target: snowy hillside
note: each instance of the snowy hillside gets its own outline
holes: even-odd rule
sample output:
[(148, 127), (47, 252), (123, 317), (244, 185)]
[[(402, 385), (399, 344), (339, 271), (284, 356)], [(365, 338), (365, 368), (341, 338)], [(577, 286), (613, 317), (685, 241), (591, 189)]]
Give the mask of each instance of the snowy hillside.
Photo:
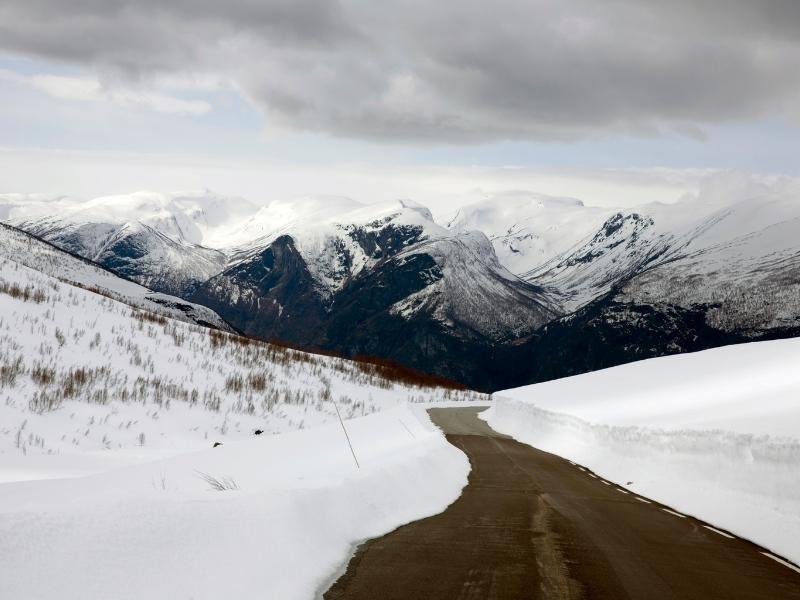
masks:
[(800, 420), (800, 369), (800, 340), (792, 339), (739, 345), (683, 355), (653, 359), (550, 382), (495, 393), (496, 406), (487, 419), (494, 428), (541, 449), (559, 454), (630, 490), (706, 520), (766, 546), (794, 560), (800, 559), (800, 486), (800, 432), (797, 425)]
[[(430, 422), (418, 403), (482, 400), (481, 394), (420, 384), (409, 375), (389, 368), (303, 353), (202, 326), (186, 307), (218, 320), (212, 311), (149, 290), (10, 227), (1, 226), (0, 234), (0, 471), (0, 598), (173, 598), (178, 597), (309, 598), (335, 574), (359, 540), (388, 532), (403, 523), (437, 513), (457, 497), (466, 481), (469, 463)], [(347, 438), (338, 417), (346, 420)]]
[(73, 253), (94, 261), (151, 288), (180, 296), (185, 289), (220, 272), (224, 268), (227, 258), (222, 252), (206, 247), (205, 241), (238, 226), (241, 221), (254, 213), (258, 207), (242, 199), (221, 197), (209, 192), (165, 194), (150, 192), (139, 192), (130, 195), (102, 197), (86, 201), (63, 198), (44, 200), (15, 195), (0, 195), (0, 214), (5, 214), (6, 221)]
[(461, 208), (446, 226), (452, 231), (459, 232), (475, 230), (485, 233), (491, 241), (500, 262), (514, 274), (521, 275), (532, 271), (552, 258), (565, 252), (595, 232), (614, 211), (609, 209), (585, 206), (579, 199), (558, 198), (527, 192), (507, 192), (492, 195), (481, 201)]
[[(0, 223), (0, 258), (25, 266), (55, 279), (109, 296), (129, 305), (168, 317), (202, 325), (206, 325), (230, 331), (229, 325), (210, 309), (169, 295), (154, 292), (136, 283), (119, 277), (111, 272), (85, 260), (67, 253), (24, 232)], [(26, 286), (23, 280), (20, 285)]]
[(0, 198), (0, 215), (146, 286), (208, 307), (245, 334), (308, 348), (324, 348), (348, 356), (377, 356), (489, 391), (579, 373), (641, 359), (741, 342), (800, 335), (799, 277), (800, 267), (800, 189), (778, 182), (756, 186), (725, 177), (711, 180), (696, 195), (672, 204), (651, 203), (621, 210), (586, 206), (577, 199), (550, 197), (521, 191), (498, 193), (463, 208), (445, 227), (433, 220), (429, 209), (407, 200), (365, 205), (343, 197), (314, 196), (274, 202), (259, 208), (247, 202), (225, 199), (209, 192), (164, 195), (147, 192), (85, 201), (7, 195)]
[(669, 259), (632, 280), (621, 289), (621, 298), (640, 303), (667, 303), (681, 307), (710, 306), (708, 322), (722, 331), (757, 331), (800, 326), (800, 243), (800, 202), (792, 198), (774, 197), (747, 200), (716, 212), (689, 233), (679, 239), (679, 248), (672, 253)]
[(102, 229), (98, 228), (99, 235), (91, 239), (91, 226), (109, 229), (131, 223), (143, 224), (176, 241), (213, 247), (209, 240), (219, 236), (228, 229), (235, 227), (258, 211), (258, 206), (242, 198), (222, 196), (209, 191), (165, 193), (142, 191), (130, 194), (100, 197), (88, 200), (65, 197), (44, 197), (40, 195), (0, 194), (0, 218), (12, 223), (40, 223), (54, 227), (59, 225), (86, 226), (85, 236), (80, 242), (90, 251), (96, 254), (104, 237)]
[[(25, 472), (60, 464), (65, 455), (79, 456), (70, 468), (94, 470), (94, 462), (135, 461), (209, 446), (214, 442), (250, 437), (255, 429), (271, 432), (301, 428), (335, 419), (337, 403), (345, 419), (409, 401), (474, 398), (475, 394), (391, 383), (376, 367), (292, 351), (162, 316), (145, 310), (164, 296), (146, 296), (132, 307), (115, 299), (136, 298), (140, 286), (114, 277), (77, 259), (59, 262), (63, 253), (53, 249), (54, 255), (6, 252), (0, 260), (0, 394), (5, 399), (0, 408), (0, 479), (35, 476)], [(99, 294), (70, 284), (27, 266), (22, 262), (48, 270), (55, 266), (64, 278), (93, 276), (80, 282), (96, 287), (107, 284), (112, 292)], [(4, 248), (25, 234), (5, 229)]]

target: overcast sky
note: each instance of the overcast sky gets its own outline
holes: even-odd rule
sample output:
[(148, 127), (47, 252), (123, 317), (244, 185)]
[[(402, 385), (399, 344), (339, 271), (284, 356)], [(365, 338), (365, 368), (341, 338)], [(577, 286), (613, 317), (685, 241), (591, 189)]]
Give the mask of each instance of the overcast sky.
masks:
[(574, 181), (576, 193), (602, 203), (674, 195), (708, 168), (800, 175), (800, 3), (795, 0), (442, 0), (380, 0), (0, 0), (0, 191), (47, 192), (94, 195), (157, 187), (162, 190), (205, 187), (252, 197), (316, 193), (342, 193), (368, 202), (373, 196), (468, 195), (477, 190), (528, 187), (564, 194)]

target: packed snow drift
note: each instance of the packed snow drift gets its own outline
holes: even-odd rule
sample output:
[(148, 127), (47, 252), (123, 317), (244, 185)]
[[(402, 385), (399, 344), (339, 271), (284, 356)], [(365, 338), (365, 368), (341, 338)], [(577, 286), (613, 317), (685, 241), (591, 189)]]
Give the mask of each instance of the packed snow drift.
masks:
[(763, 545), (800, 563), (800, 338), (730, 346), (697, 353), (653, 359), (573, 377), (495, 393), (496, 404), (485, 416), (493, 429), (586, 466), (611, 481)]
[(440, 512), (460, 495), (469, 471), (469, 461), (433, 426), (422, 408), (403, 406), (347, 422), (347, 430), (360, 467), (357, 468), (340, 423), (281, 435), (255, 437), (211, 449), (88, 477), (0, 485), (0, 598), (80, 599), (95, 598), (170, 600), (177, 598), (309, 600), (326, 587), (348, 560), (355, 543), (382, 535), (402, 524)]

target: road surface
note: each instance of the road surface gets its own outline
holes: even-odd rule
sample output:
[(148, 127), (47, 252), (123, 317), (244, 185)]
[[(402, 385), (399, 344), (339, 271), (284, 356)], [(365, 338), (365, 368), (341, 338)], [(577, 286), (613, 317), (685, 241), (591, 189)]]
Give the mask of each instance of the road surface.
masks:
[(557, 456), (535, 449), (495, 432), (477, 416), (480, 408), (430, 409), (432, 420), (445, 431), (448, 441), (468, 454), (472, 469), (462, 495), (441, 514), (417, 521), (361, 545), (344, 573), (324, 595), (325, 600), (430, 600), (602, 599), (781, 600), (800, 599), (800, 573), (763, 553), (764, 549), (648, 500), (638, 497)]

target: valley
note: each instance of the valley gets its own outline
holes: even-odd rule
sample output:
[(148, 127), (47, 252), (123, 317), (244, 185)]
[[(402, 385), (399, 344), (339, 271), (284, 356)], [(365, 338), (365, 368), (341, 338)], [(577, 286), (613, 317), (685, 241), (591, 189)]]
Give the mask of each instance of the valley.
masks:
[(307, 0), (1, 0), (0, 5), (0, 600), (800, 600), (800, 1), (499, 0), (494, 2)]
[[(343, 198), (316, 197), (258, 207), (243, 200), (232, 200), (229, 208), (222, 197), (207, 192), (181, 195), (142, 193), (82, 203), (63, 199), (37, 202), (6, 196), (0, 199), (7, 222), (141, 284), (212, 309), (238, 332), (311, 350), (318, 349), (348, 357), (378, 357), (487, 391), (581, 373), (649, 357), (706, 349), (725, 344), (795, 336), (800, 332), (800, 316), (795, 305), (800, 257), (793, 243), (800, 231), (800, 215), (793, 201), (777, 193), (744, 200), (692, 200), (692, 204), (651, 205), (620, 211), (585, 206), (578, 200), (519, 193), (463, 207), (445, 226), (436, 223), (427, 208), (406, 200), (366, 206)], [(58, 211), (43, 216), (48, 204)]]

